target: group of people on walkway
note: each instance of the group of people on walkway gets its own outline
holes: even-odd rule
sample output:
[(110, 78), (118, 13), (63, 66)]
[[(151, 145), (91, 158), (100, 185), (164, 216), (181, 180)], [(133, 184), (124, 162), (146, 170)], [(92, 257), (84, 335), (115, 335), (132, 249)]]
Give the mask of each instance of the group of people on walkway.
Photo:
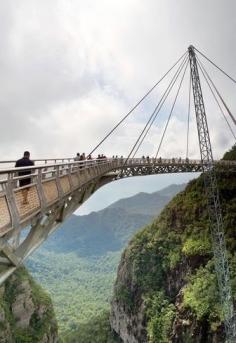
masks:
[(91, 160), (103, 160), (108, 158), (103, 154), (98, 154), (97, 158), (93, 158), (90, 153), (87, 157), (86, 157), (85, 153), (80, 154), (79, 151), (76, 155), (76, 158), (75, 156), (74, 161), (78, 161)]
[(171, 161), (171, 163), (189, 163), (189, 158), (187, 157), (184, 159), (180, 157), (179, 158), (175, 157), (168, 159), (164, 159), (161, 157), (156, 158), (147, 156), (142, 156), (142, 163), (161, 163), (165, 161)]
[[(25, 151), (22, 158), (16, 161), (15, 168), (20, 168), (24, 167), (29, 169), (25, 170), (21, 170), (18, 172), (19, 180), (19, 185), (20, 187), (24, 187), (22, 191), (22, 195), (23, 199), (22, 204), (25, 205), (29, 204), (28, 199), (29, 187), (25, 187), (29, 185), (32, 183), (31, 177), (24, 177), (31, 174), (32, 172), (30, 168), (28, 167), (33, 166), (34, 166), (34, 162), (30, 158), (30, 153), (29, 151)], [(90, 153), (87, 157), (84, 153), (80, 153), (78, 152), (75, 157), (73, 161), (85, 161), (92, 160), (96, 163), (102, 162), (102, 161), (107, 159), (107, 158), (104, 154), (100, 154), (95, 158), (93, 158)], [(142, 162), (145, 163), (155, 162), (162, 163), (162, 159), (161, 157), (157, 158), (159, 159), (147, 156), (142, 156)], [(180, 158), (173, 158), (171, 159), (172, 163), (180, 163), (182, 162), (189, 163), (189, 159), (187, 158), (184, 160)], [(123, 156), (120, 157), (112, 155), (112, 159), (123, 159)]]
[(85, 153), (80, 154), (79, 152), (75, 155), (77, 156), (73, 159), (76, 161), (81, 161), (86, 160), (86, 158)]

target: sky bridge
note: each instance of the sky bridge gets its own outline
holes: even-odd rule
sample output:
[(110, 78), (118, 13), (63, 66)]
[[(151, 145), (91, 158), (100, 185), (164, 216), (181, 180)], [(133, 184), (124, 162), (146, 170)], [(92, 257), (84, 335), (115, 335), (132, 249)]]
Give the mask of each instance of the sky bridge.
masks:
[[(129, 158), (124, 167), (125, 158), (108, 158), (101, 160), (95, 160), (75, 161), (71, 158), (63, 159), (47, 159), (35, 160), (35, 166), (30, 168), (31, 185), (19, 187), (19, 181), (30, 177), (28, 175), (18, 176), (20, 169), (26, 170), (27, 168), (6, 167), (6, 165), (14, 165), (16, 161), (4, 161), (0, 162), (0, 268), (0, 284), (4, 281), (8, 275), (12, 273), (18, 265), (22, 263), (59, 225), (88, 199), (97, 189), (106, 184), (122, 178), (129, 177), (173, 173), (190, 173), (203, 172), (202, 160), (181, 159), (177, 158), (168, 159), (162, 158)], [(236, 170), (236, 161), (215, 161), (214, 164), (226, 170)], [(21, 241), (21, 232), (30, 225), (32, 223), (31, 229), (25, 239)], [(28, 201), (25, 205), (23, 200), (26, 188), (28, 192)]]

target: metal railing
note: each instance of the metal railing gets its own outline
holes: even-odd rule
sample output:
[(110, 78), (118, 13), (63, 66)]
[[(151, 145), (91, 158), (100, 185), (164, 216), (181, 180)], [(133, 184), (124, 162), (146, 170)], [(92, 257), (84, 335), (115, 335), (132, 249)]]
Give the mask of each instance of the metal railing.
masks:
[(106, 159), (101, 160), (91, 160), (68, 162), (35, 166), (15, 168), (0, 169), (0, 236), (4, 235), (5, 233), (13, 228), (22, 227), (28, 223), (29, 219), (36, 215), (38, 212), (43, 211), (70, 194), (72, 192), (82, 186), (86, 183), (102, 175), (111, 170), (120, 166), (122, 160)]
[[(36, 165), (50, 164), (63, 163), (73, 162), (76, 159), (69, 157), (67, 158), (50, 158), (32, 159), (32, 160), (35, 164)], [(12, 167), (14, 168), (17, 160), (4, 160), (0, 161), (0, 169), (5, 168), (5, 166), (10, 167), (8, 168)]]
[[(54, 204), (70, 194), (84, 185), (94, 180), (107, 175), (113, 180), (118, 178), (122, 170), (128, 170), (128, 173), (124, 173), (122, 177), (141, 175), (148, 175), (147, 169), (153, 173), (174, 172), (188, 172), (201, 171), (201, 160), (188, 160), (176, 158), (168, 159), (160, 158), (156, 159), (150, 158), (136, 158), (127, 160), (124, 158), (105, 158), (103, 159), (50, 163), (53, 159), (43, 160), (44, 164), (18, 168), (13, 167), (0, 169), (0, 236), (4, 235), (7, 231), (17, 227), (27, 225), (30, 219), (38, 213), (50, 208)], [(232, 164), (236, 165), (236, 161), (216, 161), (215, 164)], [(169, 170), (170, 166), (173, 169)], [(27, 197), (27, 204), (25, 200)]]
[[(17, 161), (0, 161), (0, 184), (10, 179), (17, 180), (29, 178), (29, 175), (21, 176), (17, 176), (18, 173), (22, 171), (28, 171), (32, 172), (30, 177), (34, 177), (40, 172), (45, 178), (52, 174), (57, 170), (57, 174), (60, 175), (68, 173), (69, 174), (77, 170), (77, 169), (82, 170), (90, 168), (95, 166), (102, 165), (109, 165), (113, 164), (114, 167), (117, 166), (121, 167), (125, 163), (124, 167), (126, 168), (132, 165), (160, 165), (158, 164), (165, 165), (177, 164), (186, 165), (200, 165), (202, 164), (201, 160), (197, 159), (166, 158), (132, 158), (127, 160), (127, 162), (125, 158), (113, 158), (95, 159), (79, 161), (76, 161), (72, 158), (64, 159), (39, 159), (33, 161), (39, 163), (33, 166), (25, 167), (17, 167), (13, 166), (1, 168), (1, 164), (2, 165), (9, 163), (14, 163)], [(236, 165), (236, 161), (230, 161), (220, 160), (213, 163), (216, 165)]]

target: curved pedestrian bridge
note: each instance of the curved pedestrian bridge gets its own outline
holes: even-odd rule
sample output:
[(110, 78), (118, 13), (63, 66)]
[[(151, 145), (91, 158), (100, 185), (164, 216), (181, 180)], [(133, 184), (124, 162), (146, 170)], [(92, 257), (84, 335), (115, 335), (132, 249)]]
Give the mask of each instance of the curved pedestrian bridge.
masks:
[[(135, 158), (127, 160), (120, 158), (78, 161), (68, 158), (57, 160), (35, 160), (35, 167), (23, 168), (14, 168), (15, 161), (6, 161), (0, 162), (0, 284), (44, 241), (54, 230), (99, 188), (109, 182), (125, 177), (172, 173), (201, 172), (205, 166), (198, 160), (164, 159)], [(236, 161), (216, 161), (215, 164), (227, 170), (236, 170)], [(20, 180), (30, 179), (30, 185), (19, 187)], [(31, 174), (19, 176), (19, 171), (29, 170)], [(27, 201), (24, 200), (27, 192)], [(28, 232), (22, 234), (23, 230)]]

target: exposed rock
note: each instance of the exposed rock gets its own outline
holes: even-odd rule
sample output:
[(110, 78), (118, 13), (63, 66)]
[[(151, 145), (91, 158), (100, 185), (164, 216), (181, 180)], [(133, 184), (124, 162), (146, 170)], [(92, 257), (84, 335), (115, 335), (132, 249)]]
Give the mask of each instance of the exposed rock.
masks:
[(30, 320), (35, 310), (34, 304), (32, 298), (32, 292), (31, 287), (28, 280), (25, 280), (25, 281), (18, 285), (16, 291), (16, 296), (14, 302), (13, 302), (11, 307), (12, 309), (12, 313), (15, 319), (15, 322), (17, 327), (26, 328), (30, 325)]
[(121, 307), (118, 302), (113, 301), (112, 307), (111, 318), (111, 325), (113, 329), (118, 335), (124, 343), (141, 343), (139, 342), (146, 343), (147, 339), (145, 324), (145, 312), (142, 305), (140, 308), (140, 311), (135, 314), (130, 313), (128, 317), (125, 307)]
[(5, 316), (5, 312), (3, 308), (0, 307), (0, 322), (4, 322), (6, 318)]
[(48, 295), (42, 290), (40, 286), (36, 284), (25, 268), (22, 267), (17, 270), (4, 284), (0, 289), (0, 343), (30, 342), (39, 343), (54, 343), (58, 342), (57, 325), (51, 301)]

